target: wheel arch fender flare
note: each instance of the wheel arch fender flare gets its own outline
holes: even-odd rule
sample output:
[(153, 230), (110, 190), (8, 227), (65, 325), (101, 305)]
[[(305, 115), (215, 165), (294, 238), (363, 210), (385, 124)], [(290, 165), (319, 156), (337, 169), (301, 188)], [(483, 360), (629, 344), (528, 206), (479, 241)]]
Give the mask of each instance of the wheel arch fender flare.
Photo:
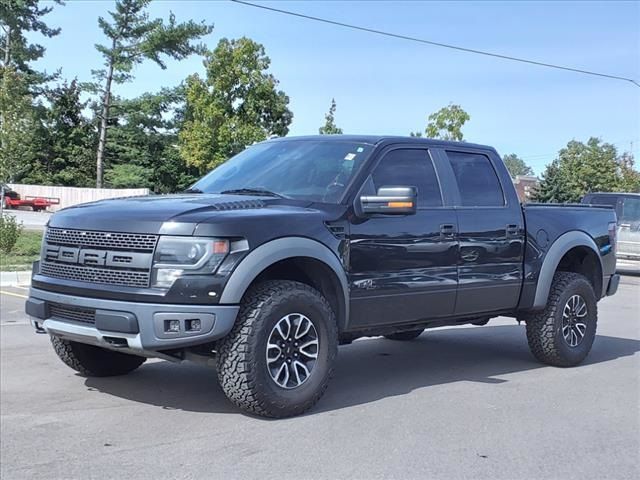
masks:
[[(572, 249), (576, 247), (586, 247), (592, 250), (598, 259), (602, 273), (602, 260), (597, 246), (594, 240), (587, 234), (581, 231), (571, 231), (562, 235), (555, 240), (547, 252), (543, 261), (537, 283), (535, 296), (533, 304), (533, 308), (538, 309), (545, 307), (549, 294), (554, 275), (564, 255)], [(595, 292), (599, 297), (601, 292)]]
[(340, 284), (343, 296), (343, 312), (336, 312), (337, 317), (342, 317), (342, 323), (347, 321), (349, 313), (348, 281), (344, 267), (336, 255), (325, 245), (315, 240), (303, 237), (284, 237), (264, 243), (249, 253), (238, 265), (232, 273), (224, 288), (223, 292), (220, 298), (220, 304), (238, 304), (253, 281), (267, 268), (280, 261), (297, 257), (305, 257), (320, 261), (332, 270), (336, 276)]

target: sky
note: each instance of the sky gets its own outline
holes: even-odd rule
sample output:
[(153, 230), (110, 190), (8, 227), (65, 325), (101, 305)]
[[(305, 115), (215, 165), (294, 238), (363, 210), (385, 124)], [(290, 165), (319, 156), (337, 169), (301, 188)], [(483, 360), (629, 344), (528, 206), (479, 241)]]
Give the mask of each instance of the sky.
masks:
[[(472, 117), (463, 128), (465, 140), (494, 146), (502, 154), (517, 153), (539, 174), (567, 142), (596, 136), (640, 157), (640, 88), (630, 83), (522, 64), (361, 32), (270, 12), (226, 1), (157, 0), (150, 5), (149, 16), (166, 18), (173, 11), (178, 21), (201, 20), (215, 24), (214, 32), (203, 40), (212, 50), (220, 39), (246, 36), (263, 44), (271, 61), (270, 71), (280, 82), (279, 87), (288, 94), (294, 116), (289, 135), (316, 134), (333, 97), (337, 101), (336, 123), (345, 133), (405, 135), (424, 128), (429, 114), (451, 103), (461, 105)], [(545, 2), (435, 2), (377, 1), (266, 1), (264, 5), (424, 39), (635, 79), (640, 83), (640, 2), (591, 1)], [(87, 81), (102, 61), (93, 45), (106, 42), (97, 24), (98, 15), (106, 17), (115, 4), (112, 0), (67, 0), (65, 6), (54, 5), (54, 11), (44, 18), (50, 26), (61, 27), (61, 34), (51, 39), (32, 37), (47, 48), (45, 56), (36, 66), (52, 71), (62, 67), (62, 78)], [(136, 68), (134, 82), (116, 86), (115, 93), (127, 98), (181, 83), (190, 73), (205, 73), (201, 58), (191, 57), (183, 62), (169, 61), (164, 71), (150, 61)]]

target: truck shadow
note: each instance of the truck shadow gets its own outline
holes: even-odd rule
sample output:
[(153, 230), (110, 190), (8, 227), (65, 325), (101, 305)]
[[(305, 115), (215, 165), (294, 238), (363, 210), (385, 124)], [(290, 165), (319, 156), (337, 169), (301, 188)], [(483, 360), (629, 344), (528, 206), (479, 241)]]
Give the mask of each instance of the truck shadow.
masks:
[[(458, 328), (428, 331), (416, 340), (409, 342), (392, 341), (381, 338), (359, 340), (340, 349), (334, 377), (325, 396), (311, 413), (331, 411), (372, 402), (393, 396), (404, 395), (417, 389), (462, 381), (498, 384), (510, 381), (504, 376), (540, 368), (553, 368), (538, 363), (529, 352), (523, 326), (507, 326)], [(154, 361), (146, 364), (128, 376), (108, 378), (87, 378), (84, 383), (88, 388), (133, 401), (157, 406), (167, 409), (215, 413), (241, 413), (225, 397), (217, 382), (215, 369), (188, 363), (180, 364)], [(631, 339), (598, 335), (591, 354), (580, 368), (632, 355), (640, 350), (640, 341)]]

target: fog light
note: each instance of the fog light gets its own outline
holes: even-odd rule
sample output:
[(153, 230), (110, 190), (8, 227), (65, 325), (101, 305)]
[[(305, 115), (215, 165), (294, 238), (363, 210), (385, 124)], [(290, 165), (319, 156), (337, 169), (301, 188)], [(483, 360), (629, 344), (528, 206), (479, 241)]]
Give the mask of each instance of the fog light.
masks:
[(200, 319), (189, 319), (185, 321), (185, 327), (186, 331), (194, 332), (202, 330), (201, 329), (201, 323)]
[(164, 328), (165, 332), (170, 333), (179, 333), (180, 329), (180, 321), (178, 320), (165, 320), (164, 323)]

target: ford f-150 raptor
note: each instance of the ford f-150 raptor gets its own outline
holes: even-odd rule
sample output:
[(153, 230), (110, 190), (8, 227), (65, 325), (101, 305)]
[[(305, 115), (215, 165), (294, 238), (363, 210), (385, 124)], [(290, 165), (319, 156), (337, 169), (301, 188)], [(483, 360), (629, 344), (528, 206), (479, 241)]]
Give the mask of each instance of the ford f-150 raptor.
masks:
[(492, 147), (418, 138), (334, 135), (276, 139), (253, 145), (208, 173), (183, 194), (105, 200), (64, 209), (50, 219), (44, 237), (40, 261), (35, 263), (26, 309), (37, 332), (48, 333), (60, 360), (84, 376), (109, 376), (130, 373), (151, 356), (173, 361), (197, 359), (215, 362), (219, 381), (228, 399), (246, 411), (271, 418), (300, 414), (316, 404), (328, 385), (339, 346), (362, 336), (382, 336), (395, 341), (410, 341), (430, 327), (485, 323), (499, 314), (525, 322), (529, 347), (537, 360), (560, 367), (576, 366), (588, 355), (596, 334), (597, 301), (616, 292), (620, 276), (615, 274), (616, 217), (613, 208), (588, 205), (521, 205), (505, 165)]

